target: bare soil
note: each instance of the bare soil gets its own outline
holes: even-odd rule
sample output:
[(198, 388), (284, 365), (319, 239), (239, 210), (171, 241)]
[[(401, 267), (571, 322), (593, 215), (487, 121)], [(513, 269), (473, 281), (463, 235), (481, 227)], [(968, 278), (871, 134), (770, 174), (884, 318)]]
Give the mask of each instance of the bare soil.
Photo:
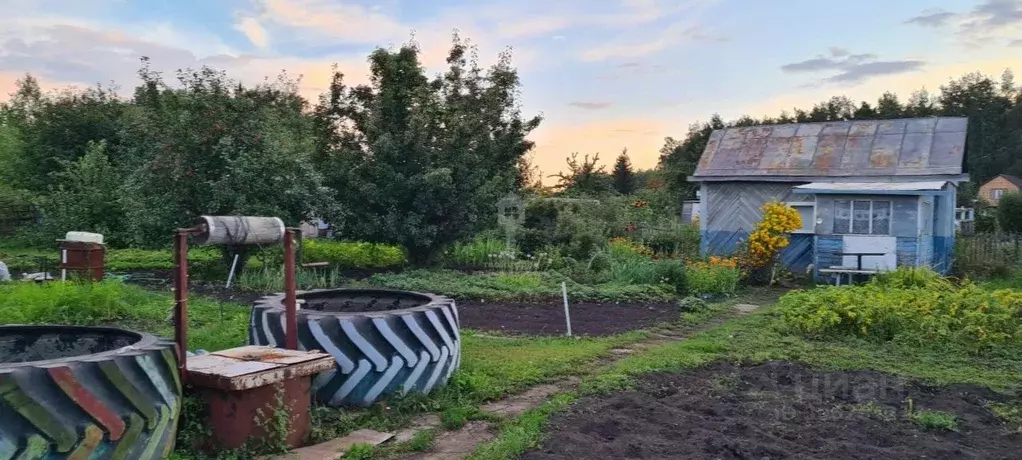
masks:
[[(537, 335), (565, 335), (566, 329), (563, 302), (556, 300), (542, 302), (493, 302), (461, 301), (457, 303), (462, 327), (485, 331), (498, 331), (503, 333)], [(681, 311), (678, 303), (641, 303), (581, 302), (569, 304), (573, 335), (604, 336), (640, 329), (659, 323), (677, 320)]]
[[(988, 408), (988, 403), (1018, 400), (983, 387), (968, 385), (934, 387), (875, 372), (820, 372), (792, 363), (769, 363), (750, 367), (716, 364), (685, 373), (660, 373), (644, 376), (634, 390), (600, 398), (587, 398), (552, 418), (548, 438), (539, 449), (524, 454), (524, 460), (587, 459), (999, 459), (1018, 458), (1022, 447), (1022, 434), (996, 417)], [(908, 408), (915, 412), (922, 410), (952, 412), (958, 419), (957, 431), (927, 429), (911, 421)]]

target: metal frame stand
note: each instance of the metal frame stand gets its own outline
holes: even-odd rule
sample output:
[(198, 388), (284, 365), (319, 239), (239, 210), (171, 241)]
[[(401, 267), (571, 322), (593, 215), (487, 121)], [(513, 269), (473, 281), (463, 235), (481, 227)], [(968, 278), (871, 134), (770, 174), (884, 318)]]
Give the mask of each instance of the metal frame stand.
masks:
[[(182, 380), (187, 382), (188, 290), (189, 281), (188, 266), (188, 237), (205, 232), (204, 227), (198, 227), (177, 229), (174, 240), (175, 280), (174, 284), (175, 304), (174, 312), (175, 334), (179, 364), (179, 369)], [(286, 318), (285, 323), (285, 348), (292, 350), (298, 350), (297, 321), (296, 280), (295, 265), (295, 235), (298, 230), (291, 228), (285, 228), (283, 243), (284, 255), (284, 281)]]

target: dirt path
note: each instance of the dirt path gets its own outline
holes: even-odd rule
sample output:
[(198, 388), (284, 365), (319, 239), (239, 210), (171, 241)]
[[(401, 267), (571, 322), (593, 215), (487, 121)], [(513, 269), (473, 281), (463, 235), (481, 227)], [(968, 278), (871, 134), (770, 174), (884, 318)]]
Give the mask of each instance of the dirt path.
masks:
[[(459, 460), (469, 455), (480, 445), (496, 438), (496, 425), (481, 421), (474, 421), (457, 430), (444, 432), (436, 436), (432, 449), (427, 452), (402, 454), (391, 458), (398, 460)], [(751, 313), (758, 307), (750, 304), (739, 304), (734, 307), (734, 311), (697, 326), (685, 326), (679, 325), (663, 328), (652, 332), (649, 338), (632, 344), (625, 348), (611, 350), (611, 354), (596, 361), (592, 367), (598, 371), (608, 367), (627, 356), (649, 350), (667, 343), (683, 340), (697, 333), (714, 328), (733, 318)], [(531, 387), (523, 392), (483, 405), (480, 409), (505, 419), (514, 418), (527, 411), (539, 406), (556, 394), (576, 390), (580, 380), (576, 375), (560, 381)], [(439, 418), (434, 414), (424, 414), (416, 419), (413, 425), (417, 425), (415, 429), (405, 430), (397, 436), (402, 439), (411, 439), (417, 430), (431, 429), (439, 426)], [(431, 425), (428, 421), (435, 421)]]

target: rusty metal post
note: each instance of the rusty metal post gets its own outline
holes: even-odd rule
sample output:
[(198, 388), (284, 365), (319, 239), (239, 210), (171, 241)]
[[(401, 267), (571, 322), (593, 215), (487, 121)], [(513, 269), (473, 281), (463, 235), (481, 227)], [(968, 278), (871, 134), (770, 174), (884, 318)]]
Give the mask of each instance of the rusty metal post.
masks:
[(297, 321), (296, 278), (296, 270), (294, 240), (294, 230), (290, 228), (286, 228), (284, 236), (284, 273), (285, 295), (284, 301), (285, 305), (286, 320), (285, 343), (287, 349), (298, 350)]
[(174, 243), (175, 277), (174, 291), (175, 295), (175, 306), (174, 315), (175, 337), (178, 353), (179, 370), (182, 381), (186, 381), (187, 375), (187, 346), (188, 310), (187, 306), (188, 300), (188, 262), (187, 258), (188, 246), (188, 238), (190, 231), (183, 229), (179, 229), (176, 234)]

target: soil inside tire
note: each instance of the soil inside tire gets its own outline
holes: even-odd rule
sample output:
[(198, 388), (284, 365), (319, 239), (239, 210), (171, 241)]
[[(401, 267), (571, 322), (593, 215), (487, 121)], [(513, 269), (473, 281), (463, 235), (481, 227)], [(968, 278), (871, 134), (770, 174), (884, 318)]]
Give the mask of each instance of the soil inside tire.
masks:
[(119, 331), (114, 329), (97, 331), (84, 328), (49, 328), (43, 327), (0, 327), (0, 364), (9, 364), (58, 359), (95, 354), (114, 350), (131, 345), (141, 340), (141, 335), (125, 331)]
[[(868, 459), (923, 458), (988, 459), (1018, 458), (1022, 440), (1018, 427), (1010, 427), (991, 412), (988, 404), (1017, 400), (983, 387), (968, 385), (932, 387), (872, 371), (818, 372), (793, 363), (770, 363), (750, 367), (716, 364), (682, 374), (658, 373), (642, 377), (634, 390), (602, 398), (587, 398), (552, 418), (548, 438), (539, 449), (525, 454), (522, 459), (537, 460), (592, 458), (649, 459), (780, 459), (785, 458)], [(908, 413), (907, 399), (912, 398), (914, 410), (943, 411), (957, 416), (957, 431), (928, 429), (913, 422)]]

